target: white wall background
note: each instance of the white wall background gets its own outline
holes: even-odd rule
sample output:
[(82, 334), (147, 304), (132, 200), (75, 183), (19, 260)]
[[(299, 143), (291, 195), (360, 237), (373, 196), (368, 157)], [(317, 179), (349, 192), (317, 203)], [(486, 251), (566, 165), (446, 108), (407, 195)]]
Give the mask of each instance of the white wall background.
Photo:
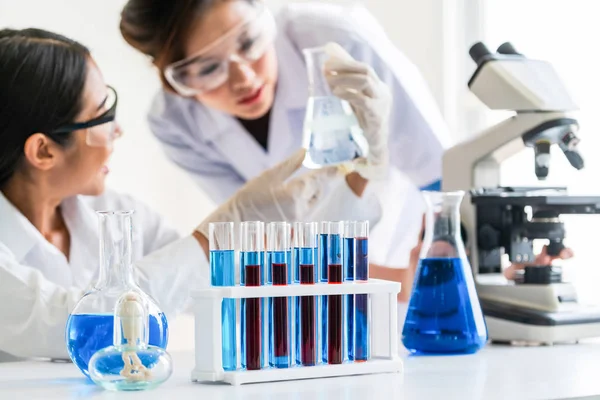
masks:
[[(167, 160), (147, 127), (145, 115), (152, 97), (159, 86), (158, 79), (148, 60), (128, 46), (121, 37), (118, 29), (119, 13), (126, 0), (93, 1), (89, 0), (0, 0), (0, 27), (22, 28), (27, 27), (36, 27), (55, 31), (77, 40), (89, 47), (105, 76), (106, 81), (118, 89), (119, 101), (118, 119), (124, 129), (125, 135), (118, 143), (110, 164), (111, 168), (108, 184), (115, 189), (131, 193), (145, 201), (164, 215), (182, 232), (187, 232), (194, 228), (214, 206), (186, 175)], [(440, 104), (443, 104), (442, 43), (442, 14), (437, 0), (370, 0), (365, 3), (382, 23), (395, 43), (422, 69)], [(266, 0), (274, 9), (279, 7), (288, 0)]]

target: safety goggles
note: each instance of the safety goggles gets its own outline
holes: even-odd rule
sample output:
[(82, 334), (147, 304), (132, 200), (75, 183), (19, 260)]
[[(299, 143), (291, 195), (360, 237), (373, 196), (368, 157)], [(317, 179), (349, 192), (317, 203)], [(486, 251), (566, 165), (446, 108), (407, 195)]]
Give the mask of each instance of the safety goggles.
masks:
[(164, 72), (165, 77), (171, 86), (182, 96), (193, 96), (217, 88), (226, 82), (229, 77), (229, 63), (234, 62), (244, 64), (253, 63), (263, 56), (273, 41), (276, 34), (276, 25), (272, 13), (261, 2), (256, 5), (256, 11), (238, 25), (200, 51), (189, 57), (167, 66)]
[(107, 111), (97, 117), (86, 122), (73, 123), (62, 126), (50, 132), (50, 135), (70, 133), (79, 130), (87, 130), (86, 135), (86, 142), (89, 146), (100, 147), (105, 147), (111, 145), (114, 140), (120, 135), (115, 122), (117, 103), (117, 94), (114, 88), (107, 86), (108, 94), (103, 106)]

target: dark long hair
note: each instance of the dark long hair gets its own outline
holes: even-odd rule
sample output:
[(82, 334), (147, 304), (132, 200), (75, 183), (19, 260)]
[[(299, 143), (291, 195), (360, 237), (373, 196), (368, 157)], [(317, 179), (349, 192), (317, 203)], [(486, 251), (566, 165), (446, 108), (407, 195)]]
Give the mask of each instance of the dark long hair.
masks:
[(82, 109), (82, 96), (87, 73), (87, 60), (89, 56), (89, 50), (80, 44), (63, 36), (38, 29), (29, 29), (19, 30), (5, 29), (0, 31), (0, 189), (4, 186), (16, 171), (23, 159), (25, 142), (34, 133), (45, 133), (58, 143), (64, 146), (68, 145), (71, 138), (70, 134), (50, 135), (49, 132), (64, 124), (72, 122)]

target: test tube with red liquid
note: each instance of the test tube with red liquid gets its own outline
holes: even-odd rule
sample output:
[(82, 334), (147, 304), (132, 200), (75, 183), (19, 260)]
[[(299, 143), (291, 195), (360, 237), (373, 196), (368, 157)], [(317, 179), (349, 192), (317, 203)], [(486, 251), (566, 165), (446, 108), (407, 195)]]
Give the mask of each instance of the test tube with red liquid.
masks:
[[(287, 368), (291, 366), (291, 315), (290, 299), (287, 297), (276, 297), (269, 300), (269, 334), (270, 338), (269, 357), (269, 363), (272, 367), (281, 368)], [(290, 244), (291, 230), (291, 225), (286, 222), (272, 222), (267, 225), (267, 252), (268, 266), (271, 272), (272, 285), (283, 286), (288, 285), (288, 280), (291, 276), (289, 269), (291, 265), (291, 248)]]
[[(314, 296), (302, 296), (300, 299), (299, 323), (300, 327), (300, 363), (304, 366), (313, 366), (317, 364), (317, 315), (316, 304), (317, 298)], [(317, 273), (315, 266), (315, 256), (317, 224), (311, 222), (298, 224), (296, 234), (298, 238), (299, 277), (301, 285), (314, 285), (316, 281)]]
[[(328, 246), (330, 227), (330, 221), (322, 221), (319, 226), (318, 243), (318, 272), (319, 282), (324, 283), (328, 282), (328, 258), (329, 254), (327, 250)], [(320, 296), (320, 308), (318, 325), (319, 327), (319, 335), (320, 351), (319, 358), (323, 363), (327, 363), (327, 341), (328, 329), (327, 325), (328, 305), (328, 296)]]
[[(258, 298), (241, 299), (241, 334), (242, 368), (249, 370), (259, 370), (263, 365), (263, 320), (262, 299)], [(264, 285), (264, 223), (259, 221), (241, 222), (240, 282), (242, 286), (257, 286)]]
[[(343, 361), (343, 295), (330, 295), (327, 301), (327, 325), (328, 329), (327, 342), (327, 359), (329, 364), (341, 364)], [(343, 222), (331, 222), (328, 240), (328, 284), (342, 284), (343, 271), (342, 268), (342, 246)]]

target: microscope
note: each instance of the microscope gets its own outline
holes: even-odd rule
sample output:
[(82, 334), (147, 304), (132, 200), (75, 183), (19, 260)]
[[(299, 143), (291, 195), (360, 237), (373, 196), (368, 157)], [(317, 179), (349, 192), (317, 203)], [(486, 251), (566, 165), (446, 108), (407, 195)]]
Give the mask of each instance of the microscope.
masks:
[[(550, 63), (529, 58), (517, 52), (511, 43), (504, 43), (492, 54), (482, 42), (474, 44), (468, 53), (478, 66), (468, 84), (471, 91), (490, 109), (515, 111), (514, 115), (448, 150), (443, 154), (443, 191), (465, 190), (466, 194), (461, 206), (461, 216), (467, 235), (467, 248), (490, 338), (493, 342), (548, 344), (563, 342), (576, 342), (581, 339), (600, 336), (600, 308), (580, 305), (574, 286), (563, 281), (560, 267), (549, 265), (534, 265), (533, 240), (546, 239), (548, 255), (558, 255), (564, 247), (565, 229), (560, 217), (564, 214), (600, 214), (600, 196), (570, 196), (565, 187), (522, 187), (500, 186), (500, 164), (509, 157), (526, 148), (533, 149), (533, 166), (538, 180), (543, 180), (548, 176), (550, 165), (550, 148), (555, 145), (561, 149), (571, 166), (578, 170), (585, 166), (578, 149), (578, 121), (570, 114), (578, 108)], [(503, 278), (502, 269), (507, 262), (527, 264), (513, 282)]]

